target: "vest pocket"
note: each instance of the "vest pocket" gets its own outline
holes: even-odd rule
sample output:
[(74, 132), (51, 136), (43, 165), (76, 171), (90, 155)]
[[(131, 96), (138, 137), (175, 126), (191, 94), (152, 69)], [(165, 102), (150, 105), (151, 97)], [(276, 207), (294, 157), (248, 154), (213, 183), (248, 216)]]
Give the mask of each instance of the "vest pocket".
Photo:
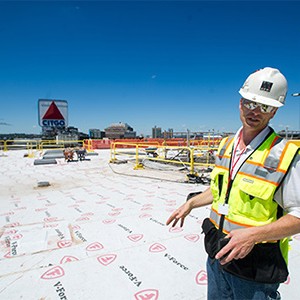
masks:
[(211, 172), (210, 176), (211, 180), (211, 191), (214, 197), (214, 199), (219, 199), (221, 196), (223, 183), (224, 177), (224, 172), (219, 172), (221, 171), (216, 169), (218, 168), (216, 168)]
[(210, 258), (214, 259), (216, 254), (219, 250), (218, 241), (221, 238), (225, 237), (225, 233), (220, 233), (213, 223), (211, 221), (209, 218), (205, 218), (202, 224), (202, 228), (204, 235), (205, 233), (204, 241), (205, 249)]
[[(280, 249), (279, 242), (274, 243), (262, 243), (256, 244), (250, 253), (245, 258), (237, 260), (233, 260), (227, 264), (220, 266), (226, 271), (240, 278), (261, 283), (280, 283), (285, 282), (289, 274), (286, 263), (283, 257)], [(214, 259), (219, 250), (218, 241), (222, 238), (226, 236), (226, 234), (220, 232), (211, 221), (209, 218), (205, 218), (202, 224), (202, 230), (205, 235), (204, 242), (206, 251), (210, 258)]]
[[(243, 177), (239, 182), (238, 188), (240, 189), (239, 194), (240, 200), (233, 204), (235, 211), (238, 216), (247, 216), (249, 220), (246, 220), (245, 223), (251, 225), (264, 224), (268, 223), (272, 220), (276, 220), (277, 203), (273, 199), (273, 195), (275, 191), (275, 186), (257, 180), (253, 180), (246, 177)], [(236, 221), (244, 224), (244, 222), (237, 219)], [(252, 221), (250, 220), (254, 220), (254, 223), (247, 223)]]
[(256, 244), (252, 250), (244, 259), (234, 260), (227, 264), (222, 266), (223, 269), (232, 274), (244, 279), (262, 283), (280, 283), (285, 282), (288, 276), (288, 271), (287, 266), (283, 257), (280, 250), (279, 242), (275, 243), (264, 243)]
[(263, 182), (256, 180), (250, 179), (246, 177), (245, 177), (240, 180), (239, 185), (240, 190), (244, 193), (263, 200), (267, 200), (271, 198), (273, 193), (275, 192), (276, 187), (271, 186)]

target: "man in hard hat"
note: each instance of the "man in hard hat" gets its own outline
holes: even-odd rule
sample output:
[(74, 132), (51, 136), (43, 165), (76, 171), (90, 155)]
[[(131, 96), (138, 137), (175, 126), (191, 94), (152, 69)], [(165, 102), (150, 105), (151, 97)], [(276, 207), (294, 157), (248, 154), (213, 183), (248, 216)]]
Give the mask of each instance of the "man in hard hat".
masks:
[(167, 221), (167, 225), (171, 223), (174, 227), (179, 220), (182, 227), (185, 218), (194, 208), (212, 204), (210, 217), (203, 221), (202, 228), (205, 235), (205, 248), (208, 255), (207, 265), (208, 283), (208, 299), (281, 299), (277, 287), (288, 278), (287, 260), (288, 242), (290, 236), (300, 232), (300, 194), (299, 190), (300, 174), (300, 156), (299, 149), (296, 145), (281, 138), (268, 126), (269, 122), (275, 115), (278, 108), (284, 105), (287, 91), (287, 82), (284, 76), (276, 69), (268, 67), (257, 71), (248, 77), (239, 92), (242, 96), (239, 106), (242, 126), (234, 136), (225, 138), (220, 144), (214, 169), (211, 174), (211, 185), (206, 191), (190, 199), (176, 210)]

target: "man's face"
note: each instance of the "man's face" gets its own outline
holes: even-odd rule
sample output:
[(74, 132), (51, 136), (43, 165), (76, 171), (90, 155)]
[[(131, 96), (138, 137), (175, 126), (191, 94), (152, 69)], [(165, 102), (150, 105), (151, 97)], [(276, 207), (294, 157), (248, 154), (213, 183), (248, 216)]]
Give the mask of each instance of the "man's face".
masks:
[(254, 130), (260, 131), (266, 127), (271, 119), (273, 118), (278, 108), (274, 108), (271, 112), (262, 112), (260, 106), (259, 106), (252, 110), (248, 108), (244, 105), (244, 100), (243, 97), (240, 101), (240, 118), (244, 127), (252, 128)]

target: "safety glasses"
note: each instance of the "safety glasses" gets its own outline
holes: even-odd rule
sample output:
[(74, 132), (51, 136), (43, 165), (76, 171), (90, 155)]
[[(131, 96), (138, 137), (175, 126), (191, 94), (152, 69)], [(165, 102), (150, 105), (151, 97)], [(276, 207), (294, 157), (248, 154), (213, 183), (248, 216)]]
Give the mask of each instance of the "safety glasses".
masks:
[(254, 110), (258, 107), (259, 107), (261, 112), (264, 113), (268, 113), (272, 112), (275, 108), (275, 107), (263, 104), (257, 102), (251, 101), (247, 99), (243, 98), (242, 101), (243, 106), (250, 110)]

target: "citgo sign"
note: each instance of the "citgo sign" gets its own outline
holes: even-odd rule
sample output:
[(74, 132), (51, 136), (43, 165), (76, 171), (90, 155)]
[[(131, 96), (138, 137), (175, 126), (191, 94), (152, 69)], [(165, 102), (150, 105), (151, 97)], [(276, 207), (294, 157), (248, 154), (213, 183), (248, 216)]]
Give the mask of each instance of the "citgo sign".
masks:
[(68, 105), (67, 101), (63, 100), (62, 100), (61, 100), (39, 99), (38, 105), (39, 111), (39, 125), (43, 127), (64, 127), (68, 126)]

